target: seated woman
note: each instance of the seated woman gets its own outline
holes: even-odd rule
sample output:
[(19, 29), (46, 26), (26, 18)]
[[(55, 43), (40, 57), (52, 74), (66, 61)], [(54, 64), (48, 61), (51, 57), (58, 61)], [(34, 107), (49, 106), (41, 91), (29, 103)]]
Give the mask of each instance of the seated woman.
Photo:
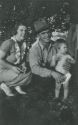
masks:
[(16, 29), (15, 33), (16, 32), (11, 38), (3, 42), (0, 48), (0, 81), (1, 85), (0, 83), (0, 88), (4, 91), (7, 96), (14, 96), (14, 95), (11, 90), (11, 87), (15, 87), (13, 88), (20, 94), (25, 94), (27, 93), (23, 91), (20, 86), (23, 85), (28, 85), (30, 83), (31, 79), (31, 72), (28, 72), (27, 74), (26, 70), (25, 61), (26, 63), (25, 59), (26, 61), (25, 57), (26, 53), (25, 49), (26, 51), (26, 43), (24, 39), (25, 39), (26, 26), (22, 24), (16, 24), (15, 29), (16, 27), (15, 31)]

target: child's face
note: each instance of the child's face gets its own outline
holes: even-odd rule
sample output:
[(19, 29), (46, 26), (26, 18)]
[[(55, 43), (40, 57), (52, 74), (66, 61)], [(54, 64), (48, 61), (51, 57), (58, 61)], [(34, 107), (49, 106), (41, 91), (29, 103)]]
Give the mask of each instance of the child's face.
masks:
[(61, 44), (59, 50), (62, 54), (68, 53), (67, 52), (67, 45), (65, 44)]

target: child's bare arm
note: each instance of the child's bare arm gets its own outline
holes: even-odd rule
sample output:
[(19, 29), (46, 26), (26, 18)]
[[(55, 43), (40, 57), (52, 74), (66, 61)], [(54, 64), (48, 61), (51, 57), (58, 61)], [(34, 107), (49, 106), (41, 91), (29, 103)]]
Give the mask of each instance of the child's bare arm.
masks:
[(72, 58), (69, 54), (67, 61), (73, 64), (76, 62), (74, 58)]

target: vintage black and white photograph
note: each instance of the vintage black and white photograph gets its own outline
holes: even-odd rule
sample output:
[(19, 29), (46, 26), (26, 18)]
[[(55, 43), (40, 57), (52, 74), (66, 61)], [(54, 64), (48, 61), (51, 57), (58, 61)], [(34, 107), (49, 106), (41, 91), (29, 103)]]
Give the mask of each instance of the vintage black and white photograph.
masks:
[(78, 125), (78, 75), (77, 77), (78, 71), (78, 0), (0, 0), (0, 125)]

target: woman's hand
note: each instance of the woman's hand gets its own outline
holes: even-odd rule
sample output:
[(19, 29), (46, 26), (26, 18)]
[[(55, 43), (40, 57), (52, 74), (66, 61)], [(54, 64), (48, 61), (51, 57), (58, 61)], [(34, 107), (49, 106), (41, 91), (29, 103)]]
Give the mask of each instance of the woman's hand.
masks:
[(25, 63), (23, 63), (22, 66), (22, 71), (25, 72), (26, 72), (27, 68), (25, 65)]
[(12, 69), (14, 71), (18, 74), (21, 72), (20, 68), (13, 66)]

